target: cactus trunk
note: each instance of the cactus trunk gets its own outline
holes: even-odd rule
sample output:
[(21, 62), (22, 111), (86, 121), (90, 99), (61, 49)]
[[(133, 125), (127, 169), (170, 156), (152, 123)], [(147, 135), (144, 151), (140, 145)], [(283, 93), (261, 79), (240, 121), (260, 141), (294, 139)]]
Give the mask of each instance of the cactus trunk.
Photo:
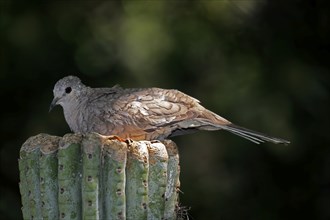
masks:
[(59, 146), (58, 155), (58, 186), (59, 190), (58, 197), (59, 213), (60, 219), (81, 219), (81, 209), (82, 211), (81, 202), (81, 178), (82, 174), (81, 167), (82, 169), (81, 158), (81, 141), (82, 137), (80, 135), (68, 134), (61, 139)]
[(24, 219), (162, 219), (176, 219), (178, 206), (179, 170), (179, 160), (177, 148), (174, 142), (168, 140), (163, 142), (138, 141), (123, 142), (111, 136), (103, 136), (93, 133), (83, 136), (76, 134), (67, 134), (63, 138), (42, 134), (29, 138), (23, 145), (20, 152), (19, 166), (20, 174), (20, 189), (22, 200), (22, 210)]

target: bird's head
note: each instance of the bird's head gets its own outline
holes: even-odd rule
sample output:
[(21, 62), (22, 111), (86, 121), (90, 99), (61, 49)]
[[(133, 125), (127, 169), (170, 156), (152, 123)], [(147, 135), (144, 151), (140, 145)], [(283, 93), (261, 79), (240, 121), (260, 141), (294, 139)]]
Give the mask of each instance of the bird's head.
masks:
[(56, 105), (60, 105), (63, 107), (65, 104), (69, 104), (74, 102), (80, 94), (82, 90), (86, 87), (85, 85), (81, 83), (81, 81), (78, 77), (74, 76), (66, 76), (58, 81), (55, 85), (53, 91), (54, 97), (50, 105), (49, 111), (51, 111)]

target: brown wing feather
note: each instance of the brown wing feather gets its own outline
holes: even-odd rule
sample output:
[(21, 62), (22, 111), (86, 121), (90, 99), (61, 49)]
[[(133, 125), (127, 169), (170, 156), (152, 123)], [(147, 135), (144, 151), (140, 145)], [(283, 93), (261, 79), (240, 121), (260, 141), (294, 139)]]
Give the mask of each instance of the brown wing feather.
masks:
[(140, 127), (145, 128), (152, 126), (160, 127), (180, 121), (188, 119), (193, 116), (196, 116), (192, 112), (196, 106), (197, 102), (192, 98), (188, 98), (183, 96), (187, 96), (180, 92), (175, 90), (166, 90), (155, 88), (150, 89), (142, 90), (122, 96), (113, 104), (116, 105), (120, 104), (122, 106), (121, 111), (125, 112), (132, 117), (132, 123), (134, 123)]
[(116, 134), (125, 137), (129, 135), (142, 137), (145, 134), (147, 139), (158, 138), (165, 138), (171, 135), (174, 130), (183, 129), (202, 129), (201, 126), (206, 130), (219, 129), (219, 127), (212, 127), (212, 124), (228, 124), (228, 121), (209, 111), (200, 105), (198, 100), (177, 90), (170, 90), (155, 88), (147, 89), (122, 89), (115, 93), (108, 94), (103, 91), (105, 95), (101, 97), (107, 101), (101, 102), (107, 105), (100, 108), (104, 110), (98, 117), (98, 121), (102, 121), (102, 123), (97, 123), (98, 127), (96, 130), (104, 134)]
[(140, 131), (137, 133), (142, 133), (142, 131), (149, 132), (149, 133), (156, 132), (163, 136), (170, 135), (170, 134), (174, 128), (170, 126), (182, 121), (194, 118), (198, 115), (196, 108), (200, 107), (197, 100), (176, 90), (167, 90), (155, 88), (149, 88), (151, 89), (124, 90), (126, 91), (114, 101), (108, 109), (112, 109), (114, 111), (106, 113), (103, 117), (109, 123), (114, 124), (114, 126), (131, 126), (130, 132), (135, 131)]

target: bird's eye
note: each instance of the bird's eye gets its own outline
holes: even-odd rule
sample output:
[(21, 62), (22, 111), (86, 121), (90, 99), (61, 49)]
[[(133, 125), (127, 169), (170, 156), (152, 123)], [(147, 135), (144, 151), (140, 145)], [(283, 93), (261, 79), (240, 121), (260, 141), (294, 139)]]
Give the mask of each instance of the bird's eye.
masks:
[(72, 90), (72, 88), (71, 87), (67, 87), (66, 89), (65, 87), (65, 91), (68, 95)]

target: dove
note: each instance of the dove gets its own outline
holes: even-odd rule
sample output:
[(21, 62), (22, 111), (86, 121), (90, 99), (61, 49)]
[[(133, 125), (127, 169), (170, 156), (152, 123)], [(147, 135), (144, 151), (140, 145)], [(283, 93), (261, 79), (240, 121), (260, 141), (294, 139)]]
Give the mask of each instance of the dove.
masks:
[(57, 105), (62, 106), (65, 119), (71, 130), (75, 133), (85, 134), (90, 132), (94, 132), (104, 135), (115, 135), (123, 139), (142, 140), (162, 140), (176, 136), (188, 134), (201, 130), (211, 131), (220, 130), (225, 130), (244, 138), (257, 144), (264, 142), (271, 142), (277, 144), (289, 144), (289, 141), (279, 138), (274, 137), (242, 127), (236, 125), (226, 119), (207, 109), (201, 105), (200, 101), (184, 93), (174, 89), (148, 88), (123, 88), (117, 85), (110, 88), (92, 88), (84, 85), (78, 77), (74, 76), (67, 76), (56, 82), (53, 91), (54, 97), (51, 103), (49, 112)]

